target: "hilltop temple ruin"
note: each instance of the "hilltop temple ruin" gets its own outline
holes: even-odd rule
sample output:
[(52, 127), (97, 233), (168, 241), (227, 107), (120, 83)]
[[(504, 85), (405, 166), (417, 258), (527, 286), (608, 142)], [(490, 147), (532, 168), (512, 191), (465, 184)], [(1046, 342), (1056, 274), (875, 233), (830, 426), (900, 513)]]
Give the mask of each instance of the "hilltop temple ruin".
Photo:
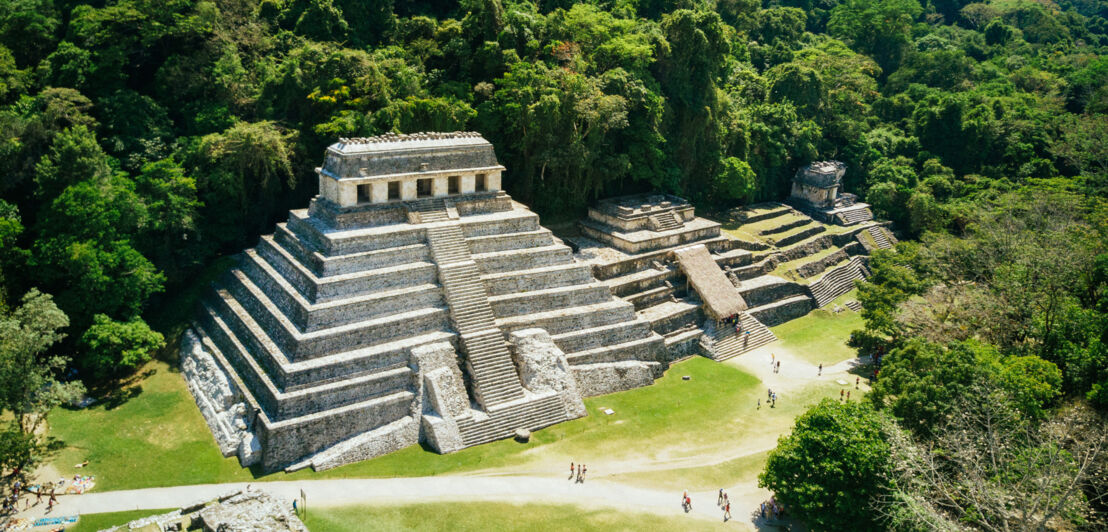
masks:
[(695, 215), (692, 204), (664, 193), (630, 196), (597, 202), (568, 245), (539, 224), (538, 216), (500, 190), (503, 171), (491, 144), (476, 133), (427, 133), (341, 140), (328, 148), (318, 173), (319, 193), (306, 209), (295, 210), (213, 286), (181, 346), (182, 373), (223, 453), (265, 470), (324, 469), (385, 454), (420, 442), (444, 454), (587, 415), (582, 398), (649, 385), (676, 359), (698, 354), (722, 361), (776, 340), (769, 327), (827, 305), (865, 276), (868, 250), (891, 246), (891, 237), (880, 224), (866, 220), (836, 231), (787, 205), (773, 204), (741, 210), (739, 231), (721, 231), (721, 224)]
[(307, 209), (291, 211), (287, 222), (241, 255), (239, 263), (214, 287), (183, 347), (183, 373), (225, 455), (237, 454), (244, 465), (259, 464), (263, 470), (331, 467), (376, 456), (421, 442), (446, 453), (585, 415), (582, 397), (648, 385), (661, 373), (665, 358), (663, 339), (635, 314), (633, 305), (615, 297), (592, 277), (589, 266), (575, 261), (568, 247), (539, 224), (538, 216), (500, 190), (501, 172), (492, 145), (475, 133), (431, 133), (342, 140), (328, 148), (324, 164), (318, 170), (320, 192)]
[(856, 195), (842, 191), (842, 180), (846, 171), (846, 165), (839, 161), (818, 161), (799, 169), (793, 181), (789, 202), (804, 212), (825, 223), (832, 223), (846, 226), (874, 220), (868, 204), (858, 202)]

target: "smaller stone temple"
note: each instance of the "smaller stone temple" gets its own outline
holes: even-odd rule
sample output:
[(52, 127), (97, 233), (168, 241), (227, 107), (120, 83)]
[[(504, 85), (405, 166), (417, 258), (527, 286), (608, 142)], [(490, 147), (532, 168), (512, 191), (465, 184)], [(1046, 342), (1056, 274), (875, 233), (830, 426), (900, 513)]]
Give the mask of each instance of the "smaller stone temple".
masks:
[(825, 223), (832, 223), (846, 226), (872, 220), (873, 216), (868, 204), (857, 202), (857, 196), (842, 191), (842, 179), (846, 171), (846, 165), (839, 161), (818, 161), (799, 169), (793, 181), (789, 202), (812, 217)]
[(580, 223), (581, 231), (588, 237), (611, 246), (625, 253), (638, 253), (651, 251), (718, 236), (720, 224), (695, 216), (693, 206), (684, 199), (666, 194), (640, 194), (602, 200), (588, 210), (588, 218)]

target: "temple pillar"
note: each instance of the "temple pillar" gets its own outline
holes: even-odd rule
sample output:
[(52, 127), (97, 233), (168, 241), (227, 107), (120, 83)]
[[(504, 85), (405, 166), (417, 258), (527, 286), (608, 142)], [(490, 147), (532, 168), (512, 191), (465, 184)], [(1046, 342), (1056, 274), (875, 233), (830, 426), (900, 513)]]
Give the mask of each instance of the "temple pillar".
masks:
[(447, 176), (437, 176), (432, 178), (432, 197), (443, 197), (448, 195), (448, 180)]
[(371, 203), (383, 203), (388, 201), (388, 184), (384, 181), (376, 181), (371, 183)]
[(354, 206), (357, 202), (357, 192), (356, 185), (348, 183), (338, 182), (338, 197), (337, 202), (340, 206), (345, 207)]
[(462, 174), (460, 181), (460, 193), (464, 194), (471, 193), (475, 192), (475, 183), (476, 179), (474, 174)]
[(406, 179), (401, 182), (401, 200), (413, 200), (417, 198), (417, 186), (416, 179)]
[(497, 171), (488, 174), (487, 178), (487, 191), (497, 191), (501, 190), (501, 172)]

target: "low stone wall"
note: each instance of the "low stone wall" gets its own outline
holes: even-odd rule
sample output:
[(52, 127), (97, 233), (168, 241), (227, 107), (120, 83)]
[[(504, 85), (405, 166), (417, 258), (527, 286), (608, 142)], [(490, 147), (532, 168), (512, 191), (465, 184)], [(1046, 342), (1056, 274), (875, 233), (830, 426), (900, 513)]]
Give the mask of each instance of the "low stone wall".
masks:
[(612, 296), (607, 287), (598, 284), (565, 287), (539, 294), (526, 292), (489, 298), (489, 303), (497, 317), (505, 317), (542, 312), (564, 308), (590, 305), (610, 301)]
[(806, 315), (811, 311), (815, 309), (815, 303), (810, 297), (802, 296), (797, 296), (750, 310), (750, 314), (769, 328)]
[(775, 241), (775, 245), (779, 247), (789, 246), (815, 235), (826, 231), (825, 227), (821, 225), (817, 225), (810, 228), (806, 229), (794, 234), (783, 237), (780, 239)]
[(562, 245), (550, 245), (552, 246), (478, 255), (472, 256), (483, 274), (502, 273), (570, 263), (573, 261), (570, 247)]
[(760, 232), (761, 235), (770, 236), (788, 231), (792, 229), (806, 225), (812, 222), (806, 218), (798, 218), (798, 219), (764, 230)]
[(533, 232), (511, 233), (488, 236), (468, 238), (467, 241), (471, 254), (491, 253), (554, 245), (552, 234), (547, 230), (543, 229)]
[(636, 319), (617, 323), (608, 326), (599, 331), (591, 329), (585, 329), (573, 330), (553, 338), (558, 347), (567, 353), (572, 353), (596, 348), (608, 345), (623, 343), (636, 339), (650, 336), (651, 332), (648, 322)]
[(807, 290), (802, 284), (787, 281), (778, 283), (763, 285), (752, 289), (739, 291), (749, 307), (757, 307), (795, 296), (803, 295), (807, 294)]
[(662, 364), (655, 362), (628, 361), (624, 362), (572, 366), (573, 375), (577, 382), (578, 388), (582, 396), (588, 397), (629, 390), (653, 384), (655, 377), (655, 368), (660, 368)]

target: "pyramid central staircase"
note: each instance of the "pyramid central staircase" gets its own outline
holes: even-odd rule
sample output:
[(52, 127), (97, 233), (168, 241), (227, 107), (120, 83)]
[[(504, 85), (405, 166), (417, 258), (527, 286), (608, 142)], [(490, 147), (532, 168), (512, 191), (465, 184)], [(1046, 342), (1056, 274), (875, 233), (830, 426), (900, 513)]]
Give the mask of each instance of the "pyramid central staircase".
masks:
[(472, 390), (478, 402), (487, 408), (522, 398), (523, 392), (517, 371), (506, 345), (503, 333), (497, 326), (484, 284), (458, 223), (448, 223), (428, 228), (427, 233), (432, 255), (439, 269), (439, 278), (450, 307), (451, 320), (459, 333), (465, 362), (472, 379)]

